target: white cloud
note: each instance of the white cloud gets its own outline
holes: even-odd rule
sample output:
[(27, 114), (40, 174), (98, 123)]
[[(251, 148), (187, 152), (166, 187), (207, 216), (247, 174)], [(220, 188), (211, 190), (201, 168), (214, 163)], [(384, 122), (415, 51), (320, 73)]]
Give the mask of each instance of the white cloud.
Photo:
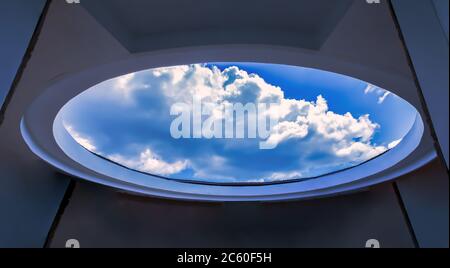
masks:
[(399, 140), (395, 140), (388, 144), (388, 149), (391, 149), (397, 146), (402, 140), (403, 139), (397, 139)]
[(378, 98), (378, 103), (381, 104), (385, 101), (385, 100), (390, 94), (391, 93), (387, 91), (383, 93), (383, 95)]
[[(346, 161), (351, 162), (365, 161), (387, 150), (387, 147), (371, 145), (371, 140), (379, 125), (371, 121), (368, 114), (355, 119), (350, 113), (338, 114), (330, 111), (326, 99), (319, 95), (314, 102), (304, 100), (286, 99), (281, 88), (269, 84), (256, 74), (250, 74), (236, 67), (231, 67), (221, 71), (217, 68), (209, 68), (202, 65), (189, 65), (155, 69), (146, 72), (155, 88), (160, 88), (169, 103), (185, 102), (190, 104), (193, 95), (203, 97), (203, 104), (211, 103), (216, 107), (236, 102), (243, 103), (275, 103), (266, 113), (278, 120), (278, 124), (273, 128), (267, 141), (268, 144), (278, 145), (290, 140), (296, 140), (300, 141), (309, 135), (313, 137), (308, 140), (302, 142), (302, 151), (313, 152), (316, 147), (328, 146), (326, 150), (336, 158), (331, 160), (341, 164)], [(366, 94), (374, 92), (378, 95), (383, 94), (381, 103), (387, 96), (388, 92), (369, 84), (365, 90)], [(196, 174), (206, 175), (203, 169), (194, 163), (192, 164), (197, 167)], [(214, 113), (221, 117), (225, 116), (221, 113)], [(179, 162), (177, 166), (186, 167)], [(209, 167), (209, 171), (216, 169)], [(221, 118), (228, 121), (230, 118)], [(134, 86), (130, 88), (140, 88)]]
[(157, 175), (161, 175), (165, 176), (175, 174), (180, 172), (186, 169), (189, 164), (188, 160), (177, 161), (172, 163), (169, 163), (165, 161), (158, 155), (153, 152), (148, 148), (141, 152), (138, 158), (128, 158), (123, 156), (119, 154), (111, 155), (107, 158), (113, 161), (133, 169)]
[(364, 93), (367, 94), (374, 93), (377, 97), (378, 95), (378, 101), (377, 99), (378, 104), (382, 104), (391, 93), (390, 92), (380, 88), (371, 84), (367, 84), (366, 89), (365, 87)]
[(135, 77), (136, 77), (135, 73), (131, 73), (131, 74), (124, 75), (109, 81), (112, 85), (108, 85), (112, 90), (114, 94), (111, 95), (118, 95), (121, 99), (122, 97), (122, 101), (126, 101), (129, 102), (131, 98), (132, 92), (138, 88), (134, 85), (136, 84)]
[[(269, 84), (257, 75), (248, 73), (235, 67), (231, 67), (221, 72), (216, 68), (211, 69), (200, 65), (193, 65), (188, 68), (165, 68), (164, 73), (169, 77), (178, 77), (172, 81), (169, 96), (171, 103), (183, 100), (189, 101), (193, 94), (203, 96), (206, 103), (225, 104), (232, 102), (249, 103), (276, 103), (267, 112), (271, 117), (275, 117), (278, 121), (267, 139), (267, 143), (277, 145), (293, 139), (300, 141), (309, 135), (313, 135), (311, 139), (302, 143), (302, 150), (311, 152), (316, 147), (320, 147), (328, 143), (328, 152), (336, 157), (330, 161), (340, 162), (347, 161), (352, 162), (365, 161), (387, 150), (385, 146), (377, 146), (370, 143), (376, 130), (380, 126), (369, 119), (369, 115), (365, 115), (355, 118), (349, 113), (341, 115), (330, 111), (326, 99), (319, 95), (314, 103), (304, 100), (286, 99), (281, 88)], [(376, 92), (377, 94), (384, 93), (383, 100), (387, 97), (388, 92), (369, 84), (367, 93)], [(186, 91), (185, 85), (190, 85)], [(179, 73), (184, 71), (184, 75)]]
[(294, 172), (275, 172), (270, 175), (269, 180), (272, 181), (293, 180), (291, 179), (294, 179), (301, 178), (302, 174), (301, 173), (297, 171), (292, 171)]
[(63, 124), (65, 128), (75, 141), (82, 146), (88, 150), (92, 152), (96, 152), (98, 150), (97, 149), (92, 140), (92, 139), (85, 136), (84, 136), (75, 130), (72, 125)]
[(279, 144), (286, 140), (294, 138), (300, 139), (305, 137), (308, 133), (308, 125), (301, 122), (296, 122), (284, 121), (279, 123), (275, 126), (265, 144), (267, 144), (269, 148), (275, 148)]
[(352, 143), (348, 146), (340, 148), (341, 149), (336, 150), (336, 155), (341, 157), (345, 157), (351, 160), (352, 161), (361, 161), (368, 160), (386, 151), (386, 147), (382, 146), (373, 146), (369, 144), (359, 142), (355, 142), (353, 143)]
[(377, 89), (377, 87), (371, 84), (367, 84), (367, 86), (364, 91), (365, 93), (366, 94), (371, 93)]
[[(192, 65), (188, 66), (161, 68), (149, 72), (159, 79), (164, 73), (165, 79), (157, 83), (162, 87), (169, 103), (184, 102), (191, 103), (193, 95), (203, 97), (203, 104), (211, 103), (218, 107), (236, 102), (245, 103), (276, 103), (268, 112), (270, 116), (275, 118), (280, 122), (274, 128), (267, 142), (271, 144), (278, 144), (290, 139), (303, 138), (312, 131), (326, 139), (339, 141), (360, 138), (365, 142), (369, 141), (379, 126), (371, 122), (367, 114), (356, 119), (349, 113), (342, 115), (329, 111), (327, 101), (322, 96), (318, 96), (316, 102), (309, 102), (304, 100), (286, 99), (281, 88), (269, 84), (257, 75), (248, 73), (235, 67), (230, 67), (221, 72), (216, 68), (211, 69), (200, 65)], [(369, 92), (378, 89), (374, 86), (370, 86)], [(341, 142), (342, 146), (351, 146), (347, 143)], [(216, 112), (217, 116), (224, 116), (221, 112)], [(228, 120), (230, 118), (222, 118)]]
[(271, 174), (267, 178), (253, 179), (247, 180), (244, 182), (257, 183), (272, 182), (276, 182), (288, 180), (298, 179), (302, 177), (302, 173), (301, 173), (297, 171), (294, 171), (290, 172), (275, 172)]

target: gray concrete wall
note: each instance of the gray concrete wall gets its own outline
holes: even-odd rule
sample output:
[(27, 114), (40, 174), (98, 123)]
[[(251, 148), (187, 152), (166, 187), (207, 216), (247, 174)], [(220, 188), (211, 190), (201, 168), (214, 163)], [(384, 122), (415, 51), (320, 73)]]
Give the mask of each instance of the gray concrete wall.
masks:
[[(9, 123), (21, 116), (11, 109), (7, 110), (5, 120), (0, 127), (0, 247), (43, 247), (66, 188), (68, 180), (30, 153), (25, 145), (21, 140), (19, 125)], [(27, 49), (30, 45), (30, 41), (46, 1), (36, 0), (31, 1), (25, 0), (0, 1), (0, 39), (0, 62), (1, 66), (0, 81), (0, 103), (3, 103), (4, 98), (9, 91)], [(26, 71), (24, 77), (15, 89), (21, 91), (27, 91)], [(9, 107), (15, 107), (17, 99), (13, 98)], [(31, 60), (28, 65), (34, 65)], [(27, 86), (32, 87), (32, 83)]]
[(434, 128), (438, 143), (437, 148), (440, 148), (448, 169), (449, 165), (449, 71), (449, 48), (448, 37), (445, 33), (442, 22), (446, 20), (448, 25), (448, 0), (447, 3), (447, 14), (440, 10), (446, 5), (438, 1), (426, 0), (415, 1), (407, 0), (392, 0), (392, 4), (413, 65), (430, 117), (431, 123)]
[(31, 1), (27, 0), (16, 0), (12, 1), (0, 1), (0, 42), (1, 46), (0, 55), (0, 64), (1, 68), (0, 77), (0, 107), (3, 103), (5, 98), (9, 91), (29, 44), (45, 3), (45, 0), (35, 0)]
[(316, 247), (340, 247), (363, 248), (368, 239), (378, 239), (383, 247), (414, 247), (414, 243), (405, 221), (395, 193), (391, 184), (380, 185), (368, 191), (337, 197), (306, 201), (275, 203), (196, 203), (137, 197), (88, 183), (78, 183), (56, 230), (50, 247), (64, 247), (67, 239), (78, 239), (82, 247), (177, 247), (181, 248), (204, 247)]
[(446, 167), (436, 162), (428, 169), (415, 172), (398, 181), (398, 186), (420, 247), (449, 247), (449, 242), (448, 225), (449, 227), (448, 169), (449, 146), (448, 142), (449, 134), (449, 73), (448, 20), (448, 1), (434, 0), (413, 1), (399, 0), (393, 0), (392, 3), (405, 43), (408, 52), (424, 98), (424, 104), (429, 111), (430, 119), (436, 135), (437, 140), (436, 147), (442, 150), (441, 160)]
[(442, 28), (447, 37), (447, 42), (449, 38), (449, 1), (447, 0), (433, 0), (433, 2), (437, 16), (439, 17)]
[[(8, 105), (4, 120), (0, 127), (0, 247), (43, 247), (48, 235), (70, 180), (67, 176), (62, 175), (33, 154), (23, 141), (20, 131), (20, 121), (24, 112), (31, 103), (39, 94), (39, 90), (47, 85), (50, 81), (63, 73), (81, 69), (88, 66), (90, 62), (98, 63), (103, 59), (120, 54), (121, 48), (114, 47), (114, 40), (106, 38), (91, 28), (93, 21), (88, 18), (78, 21), (72, 17), (67, 17), (63, 10), (74, 12), (74, 16), (83, 18), (82, 10), (63, 1), (52, 1), (36, 43), (32, 48), (31, 58), (27, 62), (20, 80), (14, 89), (14, 93)], [(77, 34), (88, 28), (92, 29), (91, 35), (84, 35), (84, 39), (80, 40)], [(21, 16), (4, 15), (11, 19), (10, 25), (21, 20)], [(17, 3), (22, 3), (22, 7), (27, 10), (33, 1), (24, 0)], [(25, 43), (17, 43), (17, 47), (28, 47), (29, 36), (21, 41)], [(14, 47), (14, 43), (3, 48), (3, 43), (0, 43), (2, 53), (8, 54), (8, 48)], [(85, 40), (95, 40), (96, 37), (104, 41), (94, 43)], [(9, 0), (0, 2), (11, 4), (17, 0)], [(103, 47), (113, 47), (113, 52)], [(22, 56), (17, 55), (16, 60), (20, 61)], [(0, 12), (11, 10), (1, 8)], [(60, 39), (64, 35), (64, 42)], [(32, 33), (34, 29), (27, 33)]]
[(420, 169), (397, 180), (397, 184), (409, 218), (419, 245), (421, 247), (449, 247), (449, 180), (445, 168), (440, 161), (435, 161), (425, 168)]

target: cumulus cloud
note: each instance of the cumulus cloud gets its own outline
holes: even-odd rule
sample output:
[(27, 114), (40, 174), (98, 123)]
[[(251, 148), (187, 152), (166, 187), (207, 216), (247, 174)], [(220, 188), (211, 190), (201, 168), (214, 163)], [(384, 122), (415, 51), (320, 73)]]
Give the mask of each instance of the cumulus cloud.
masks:
[[(309, 102), (304, 100), (288, 99), (284, 97), (284, 93), (281, 88), (270, 84), (256, 74), (250, 74), (236, 67), (227, 68), (222, 72), (214, 66), (212, 69), (201, 65), (193, 65), (189, 66), (180, 66), (157, 69), (153, 75), (159, 77), (166, 76), (162, 86), (168, 102), (172, 103), (183, 102), (192, 103), (192, 96), (200, 97), (204, 105), (213, 104), (217, 107), (221, 107), (236, 103), (252, 103), (256, 104), (263, 103), (273, 104), (267, 112), (269, 117), (276, 119), (279, 123), (273, 128), (266, 143), (276, 145), (290, 139), (300, 139), (306, 137), (311, 131), (327, 140), (340, 141), (341, 147), (350, 145), (344, 141), (358, 138), (367, 143), (372, 137), (375, 130), (380, 126), (371, 122), (368, 114), (355, 119), (350, 113), (342, 115), (329, 111), (326, 99), (322, 96), (318, 96), (315, 102)], [(225, 121), (234, 119), (219, 112), (213, 113)]]
[(138, 158), (127, 158), (120, 154), (110, 155), (108, 158), (113, 161), (130, 168), (149, 173), (157, 175), (161, 175), (165, 176), (175, 174), (180, 172), (186, 169), (189, 164), (189, 160), (178, 161), (171, 163), (165, 161), (158, 155), (153, 152), (148, 148), (141, 152)]
[[(320, 95), (314, 100), (294, 99), (286, 98), (282, 89), (265, 81), (262, 77), (233, 66), (221, 71), (218, 67), (195, 64), (148, 70), (110, 80), (108, 86), (100, 85), (95, 90), (102, 88), (102, 103), (115, 119), (128, 127), (116, 127), (117, 131), (107, 133), (106, 128), (94, 130), (104, 135), (114, 136), (108, 147), (104, 147), (110, 159), (131, 168), (163, 176), (182, 174), (191, 171), (190, 176), (201, 179), (235, 180), (244, 179), (248, 181), (264, 178), (268, 180), (283, 180), (301, 177), (316, 176), (363, 162), (387, 150), (385, 146), (374, 144), (372, 140), (376, 131), (381, 126), (371, 120), (368, 114), (356, 117), (349, 113), (340, 114), (330, 110), (326, 98)], [(169, 134), (170, 125), (174, 117), (170, 115), (170, 107), (177, 102), (192, 104), (193, 96), (201, 97), (204, 105), (213, 104), (218, 107), (239, 103), (266, 103), (271, 105), (265, 112), (278, 123), (270, 130), (266, 143), (276, 148), (261, 153), (256, 141), (249, 139), (174, 140)], [(366, 94), (377, 93), (383, 100), (387, 98), (386, 91), (369, 84), (365, 90)], [(92, 141), (73, 134), (87, 148), (96, 149)], [(233, 120), (222, 113), (215, 112), (216, 120)], [(134, 157), (128, 157), (131, 151), (136, 153)]]

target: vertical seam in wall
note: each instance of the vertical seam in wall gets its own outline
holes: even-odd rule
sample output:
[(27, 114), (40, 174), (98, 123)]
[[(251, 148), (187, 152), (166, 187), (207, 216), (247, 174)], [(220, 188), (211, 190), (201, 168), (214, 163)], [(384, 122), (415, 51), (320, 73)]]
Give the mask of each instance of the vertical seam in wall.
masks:
[[(37, 43), (49, 10), (52, 0), (47, 0), (45, 3), (27, 48), (24, 54), (19, 67), (17, 71), (13, 81), (0, 109), (0, 127), (4, 121), (7, 109), (12, 99), (16, 89), (31, 58), (35, 47)], [(43, 247), (48, 247), (57, 225), (67, 205), (75, 187), (75, 181), (71, 179), (59, 207), (48, 233)]]
[(388, 0), (388, 4), (392, 19), (393, 19), (399, 37), (401, 42), (402, 48), (404, 52), (407, 59), (410, 70), (411, 70), (418, 95), (422, 108), (424, 112), (425, 120), (427, 124), (430, 131), (431, 136), (433, 140), (434, 147), (437, 153), (439, 159), (443, 165), (448, 170), (449, 168), (446, 163), (434, 126), (425, 98), (423, 94), (421, 86), (416, 72), (414, 66), (411, 56), (407, 47), (405, 38), (402, 31), (396, 14), (392, 2), (392, 0)]
[(415, 249), (420, 247), (418, 242), (416, 234), (415, 234), (413, 226), (408, 214), (407, 211), (406, 207), (401, 196), (400, 190), (399, 190), (397, 182), (393, 182), (392, 185), (394, 189), (397, 199), (399, 205), (406, 223), (408, 230), (412, 238)]
[(67, 207), (72, 196), (76, 185), (76, 183), (74, 179), (70, 179), (70, 180), (69, 184), (61, 201), (58, 209), (51, 226), (48, 233), (44, 244), (44, 248), (49, 248), (57, 228), (66, 208)]
[[(410, 70), (411, 70), (416, 88), (421, 105), (424, 112), (425, 120), (430, 130), (434, 145), (436, 151), (439, 159), (448, 170), (448, 166), (446, 164), (434, 127), (431, 116), (422, 91), (419, 80), (417, 76), (411, 56), (407, 47), (405, 38), (402, 31), (396, 14), (393, 5), (392, 0), (387, 0), (392, 19), (396, 28), (398, 36), (401, 42), (402, 48), (404, 52), (407, 59)], [(417, 249), (419, 247), (419, 243), (406, 207), (401, 195), (401, 193), (397, 182), (393, 182), (392, 184), (400, 207), (404, 218), (411, 236), (413, 240), (414, 245)]]
[(47, 0), (44, 6), (35, 29), (29, 42), (29, 44), (20, 64), (10, 88), (9, 89), (0, 110), (0, 127), (4, 120), (7, 108), (12, 99), (16, 88), (18, 84), (21, 79), (25, 69), (32, 55), (34, 49), (36, 45), (49, 9), (50, 4), (52, 0)]
[(445, 28), (442, 22), (442, 19), (439, 13), (438, 12), (438, 7), (436, 5), (435, 1), (431, 1), (431, 3), (433, 7), (434, 12), (437, 18), (438, 18), (439, 24), (441, 27), (443, 34), (446, 38), (447, 40), (447, 44), (449, 41), (448, 36), (446, 32), (445, 33)]

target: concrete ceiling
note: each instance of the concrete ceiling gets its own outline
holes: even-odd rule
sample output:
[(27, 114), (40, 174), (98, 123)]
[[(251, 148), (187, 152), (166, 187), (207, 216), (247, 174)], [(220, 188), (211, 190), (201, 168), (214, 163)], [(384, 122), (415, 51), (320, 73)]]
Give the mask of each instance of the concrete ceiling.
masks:
[(220, 0), (216, 1), (206, 0), (162, 0), (150, 1), (130, 0), (126, 1), (116, 0), (92, 0), (81, 2), (85, 9), (127, 48), (131, 52), (139, 52), (152, 49), (167, 48), (167, 42), (174, 47), (220, 44), (259, 44), (292, 46), (313, 49), (319, 49), (352, 4), (352, 0), (331, 1), (327, 0), (283, 0), (279, 1), (265, 0)]

